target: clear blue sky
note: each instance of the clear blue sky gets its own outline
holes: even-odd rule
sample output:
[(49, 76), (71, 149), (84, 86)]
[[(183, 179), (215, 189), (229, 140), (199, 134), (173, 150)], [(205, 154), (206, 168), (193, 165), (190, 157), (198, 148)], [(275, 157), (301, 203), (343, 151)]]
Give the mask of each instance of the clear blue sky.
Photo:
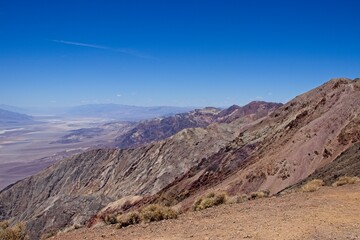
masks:
[(21, 1), (13, 0), (0, 2), (0, 103), (18, 106), (66, 106), (90, 103), (116, 103), (137, 105), (214, 106), (241, 105), (253, 100), (260, 100), (284, 102), (305, 91), (317, 86), (333, 77), (360, 77), (360, 0), (347, 0), (249, 1), (233, 0), (206, 1), (196, 0), (143, 0), (111, 1), (101, 0), (67, 1)]

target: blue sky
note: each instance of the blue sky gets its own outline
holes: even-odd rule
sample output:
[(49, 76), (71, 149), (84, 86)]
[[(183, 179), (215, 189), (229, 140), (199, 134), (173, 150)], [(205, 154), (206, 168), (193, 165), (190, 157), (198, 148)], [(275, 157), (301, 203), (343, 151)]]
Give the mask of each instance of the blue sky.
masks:
[(360, 78), (360, 1), (353, 0), (325, 1), (306, 0), (292, 1), (234, 1), (227, 0), (215, 1), (196, 0), (166, 1), (155, 0), (149, 1), (132, 0), (124, 1), (89, 0), (79, 1), (13, 1), (0, 2), (0, 103), (18, 106), (67, 106), (94, 103), (116, 103), (136, 105), (213, 106), (242, 105), (253, 100), (285, 102), (299, 94), (317, 86), (334, 77)]

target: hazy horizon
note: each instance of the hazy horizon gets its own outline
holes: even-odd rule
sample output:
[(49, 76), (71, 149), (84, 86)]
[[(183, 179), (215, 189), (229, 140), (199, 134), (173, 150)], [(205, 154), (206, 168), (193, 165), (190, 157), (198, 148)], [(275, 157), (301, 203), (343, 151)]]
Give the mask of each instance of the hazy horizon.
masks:
[(139, 106), (186, 106), (204, 107), (209, 106), (222, 107), (234, 104), (243, 105), (254, 100), (283, 103), (333, 78), (340, 77), (356, 78), (360, 76), (360, 32), (356, 26), (360, 26), (360, 3), (354, 0), (336, 1), (230, 1), (125, 1), (64, 1), (56, 2), (32, 1), (7, 1), (0, 4), (0, 27), (2, 34), (0, 41), (0, 104), (22, 107), (44, 107), (51, 108), (77, 106), (88, 104), (110, 103)]

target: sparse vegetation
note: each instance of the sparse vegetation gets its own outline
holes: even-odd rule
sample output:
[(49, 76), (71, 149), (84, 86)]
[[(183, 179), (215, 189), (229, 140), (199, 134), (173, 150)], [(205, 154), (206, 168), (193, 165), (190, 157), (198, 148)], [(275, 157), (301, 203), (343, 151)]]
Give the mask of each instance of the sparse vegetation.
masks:
[(115, 214), (108, 214), (110, 215), (106, 215), (102, 217), (103, 219), (106, 224), (114, 224), (118, 223), (117, 220), (117, 218)]
[(116, 219), (118, 223), (117, 227), (120, 228), (126, 227), (130, 225), (134, 225), (139, 223), (141, 222), (141, 218), (139, 213), (137, 212), (131, 212), (126, 214), (120, 215), (116, 218)]
[(151, 204), (153, 205), (150, 205), (141, 210), (140, 214), (141, 216), (141, 220), (145, 222), (162, 221), (160, 220), (171, 219), (177, 218), (177, 212), (172, 209), (172, 208), (160, 205), (155, 204)]
[(324, 185), (324, 181), (320, 179), (315, 179), (307, 183), (303, 186), (302, 185), (301, 191), (304, 192), (312, 192), (316, 191), (320, 189), (320, 187)]
[(143, 222), (148, 222), (159, 221), (169, 219), (173, 219), (177, 218), (178, 214), (176, 211), (169, 207), (161, 205), (156, 204), (152, 204), (145, 207), (139, 211), (133, 211), (128, 213), (122, 214), (117, 215), (113, 214), (108, 215), (103, 218), (104, 222), (108, 224), (118, 224), (117, 227), (120, 228), (126, 227), (130, 225), (134, 225)]
[(24, 225), (21, 223), (14, 225), (16, 226), (10, 227), (9, 228), (9, 223), (6, 221), (2, 222), (0, 222), (0, 240), (23, 240), (27, 239), (27, 238)]
[(249, 199), (248, 195), (244, 194), (240, 195), (237, 195), (230, 197), (227, 198), (227, 202), (228, 204), (241, 203), (245, 202), (249, 200), (248, 197)]
[(8, 228), (9, 226), (9, 222), (7, 221), (1, 221), (0, 224), (0, 230), (4, 230)]
[(204, 197), (202, 197), (195, 201), (195, 202), (193, 206), (193, 210), (196, 211), (204, 210), (204, 209), (219, 205), (223, 204), (226, 202), (227, 196), (225, 193), (210, 193)]
[(270, 193), (271, 192), (267, 190), (263, 190), (261, 191), (253, 192), (248, 195), (246, 194), (236, 195), (228, 198), (227, 203), (231, 204), (236, 203), (242, 203), (250, 200), (254, 200), (264, 198), (269, 197)]
[(248, 199), (251, 200), (253, 200), (263, 198), (268, 197), (270, 193), (269, 191), (265, 190), (266, 191), (261, 191), (253, 192), (251, 193)]
[(331, 185), (334, 187), (341, 186), (349, 184), (354, 184), (356, 182), (360, 181), (360, 178), (355, 176), (356, 177), (343, 176), (341, 177), (340, 177)]

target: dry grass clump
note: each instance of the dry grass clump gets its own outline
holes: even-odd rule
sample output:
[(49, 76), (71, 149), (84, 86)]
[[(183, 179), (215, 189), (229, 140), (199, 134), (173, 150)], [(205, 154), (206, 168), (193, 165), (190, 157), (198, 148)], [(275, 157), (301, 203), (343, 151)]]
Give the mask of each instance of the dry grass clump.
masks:
[(178, 217), (178, 213), (174, 210), (172, 208), (156, 204), (152, 204), (145, 207), (139, 211), (134, 211), (124, 214), (117, 215), (113, 214), (106, 215), (103, 219), (105, 223), (110, 224), (117, 224), (117, 227), (120, 228), (126, 227), (132, 225), (138, 224), (142, 222), (146, 222), (146, 223), (155, 221), (159, 221), (169, 219), (174, 219)]
[(2, 222), (0, 222), (0, 240), (24, 240), (27, 238), (24, 225), (21, 223), (18, 224), (12, 227), (9, 227), (9, 223), (6, 221)]
[(271, 192), (267, 190), (263, 190), (261, 191), (253, 192), (248, 195), (247, 194), (237, 195), (233, 196), (228, 198), (227, 203), (231, 204), (234, 203), (242, 203), (247, 201), (259, 199), (269, 197), (270, 193)]
[(341, 186), (349, 184), (354, 184), (356, 182), (360, 181), (360, 178), (355, 176), (356, 177), (343, 176), (336, 179), (338, 180), (331, 185), (334, 187)]
[(178, 214), (177, 212), (172, 209), (172, 208), (160, 205), (154, 204), (152, 204), (142, 209), (140, 213), (141, 219), (142, 221), (147, 222), (159, 221), (167, 219), (173, 219), (177, 218)]
[(303, 186), (302, 185), (301, 191), (304, 192), (314, 192), (320, 189), (320, 187), (324, 185), (325, 184), (323, 180), (319, 179), (315, 179), (307, 183)]
[(8, 228), (9, 226), (9, 222), (7, 221), (1, 221), (0, 224), (0, 230), (4, 230)]
[(241, 194), (243, 195), (237, 195), (230, 197), (227, 198), (227, 202), (228, 204), (241, 203), (245, 202), (249, 200), (249, 196), (245, 194)]
[(102, 216), (103, 221), (107, 224), (114, 224), (118, 223), (117, 220), (117, 215), (115, 214), (110, 214)]
[(266, 190), (264, 191), (262, 191), (252, 192), (248, 198), (250, 200), (252, 200), (264, 198), (269, 196), (270, 192)]
[(220, 205), (225, 203), (227, 198), (227, 195), (223, 193), (211, 193), (203, 197), (202, 197), (195, 201), (193, 206), (193, 210), (196, 211), (204, 210), (204, 209)]
[(117, 227), (120, 228), (126, 227), (132, 225), (139, 224), (141, 222), (141, 218), (139, 213), (137, 212), (131, 212), (126, 214), (120, 215), (116, 218), (118, 223)]

